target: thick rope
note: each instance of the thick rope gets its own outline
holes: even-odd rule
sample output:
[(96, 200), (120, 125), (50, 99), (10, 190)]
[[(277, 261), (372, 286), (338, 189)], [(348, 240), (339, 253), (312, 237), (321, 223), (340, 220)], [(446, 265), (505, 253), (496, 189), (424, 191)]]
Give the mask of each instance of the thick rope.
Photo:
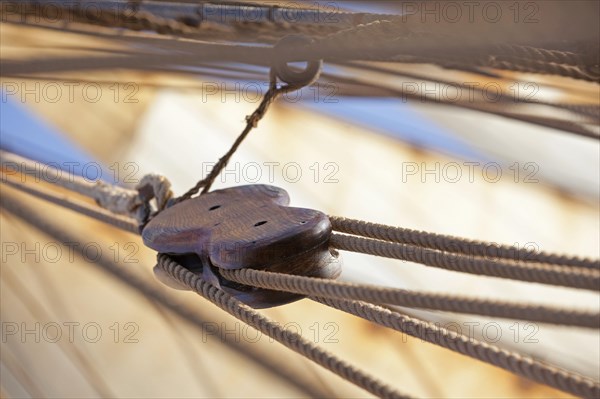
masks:
[(578, 396), (586, 398), (600, 398), (600, 383), (572, 372), (567, 371), (523, 355), (513, 352), (473, 339), (461, 334), (442, 328), (430, 323), (395, 312), (389, 310), (382, 307), (361, 302), (322, 298), (314, 298), (319, 302), (378, 324), (451, 350), (501, 368), (515, 374), (569, 393)]
[(144, 175), (136, 187), (137, 191), (124, 188), (98, 180), (90, 181), (82, 177), (67, 173), (51, 166), (42, 164), (6, 151), (0, 151), (0, 158), (3, 169), (16, 171), (42, 181), (59, 186), (68, 190), (95, 200), (98, 205), (107, 210), (114, 213), (128, 216), (137, 220), (140, 226), (144, 225), (153, 212), (150, 201), (155, 198), (157, 205), (156, 213), (164, 209), (172, 194), (170, 182), (163, 176), (155, 174)]
[(443, 269), (467, 273), (505, 278), (510, 279), (590, 290), (596, 292), (600, 289), (600, 272), (596, 270), (563, 266), (558, 266), (538, 264), (533, 265), (518, 263), (511, 263), (448, 253), (416, 246), (377, 240), (334, 233), (331, 238), (331, 245), (337, 249), (409, 261)]
[[(251, 18), (245, 20), (244, 12), (229, 21), (212, 21), (204, 16), (205, 11), (203, 5), (183, 8), (177, 11), (178, 17), (174, 12), (175, 5), (171, 6), (169, 12), (161, 14), (161, 10), (141, 4), (137, 7), (125, 8), (118, 8), (103, 7), (99, 2), (98, 7), (79, 7), (77, 3), (68, 1), (63, 4), (57, 3), (48, 17), (59, 17), (69, 22), (84, 23), (112, 28), (121, 28), (137, 31), (153, 31), (159, 34), (186, 37), (204, 37), (213, 35), (222, 38), (238, 38), (244, 33), (243, 39), (255, 38), (278, 39), (283, 35), (292, 33), (314, 36), (323, 36), (365, 20), (372, 20), (394, 16), (368, 13), (362, 14), (333, 11), (325, 15), (318, 9), (293, 7), (289, 8), (276, 5), (244, 3), (234, 4), (213, 3), (211, 13), (218, 15), (234, 15), (241, 8), (256, 8), (247, 12)], [(16, 8), (22, 22), (29, 15), (39, 18), (41, 9), (35, 2), (23, 1), (22, 6)], [(301, 12), (309, 18), (304, 19), (286, 18), (286, 13), (296, 15)], [(269, 18), (259, 18), (264, 10), (268, 10)], [(215, 6), (221, 10), (214, 10)], [(279, 13), (274, 12), (278, 9)]]
[(16, 181), (12, 179), (8, 179), (3, 173), (1, 183), (7, 185), (36, 197), (66, 208), (95, 219), (99, 221), (135, 234), (139, 234), (139, 227), (135, 220), (124, 216), (118, 215), (104, 209), (91, 205), (79, 200), (62, 195), (56, 194), (49, 190), (36, 186)]
[(329, 216), (333, 229), (340, 232), (381, 240), (412, 245), (449, 252), (488, 258), (499, 258), (522, 262), (536, 262), (549, 264), (579, 267), (593, 269), (600, 269), (600, 260), (595, 260), (576, 257), (572, 257), (510, 246), (481, 241), (472, 240), (456, 237), (374, 223), (334, 216)]
[(528, 46), (524, 46), (508, 44), (497, 44), (493, 46), (493, 51), (499, 55), (509, 58), (526, 59), (534, 60), (540, 62), (577, 66), (586, 64), (587, 60), (584, 55), (571, 52), (544, 49)]
[[(417, 35), (409, 30), (408, 25), (400, 22), (401, 16), (369, 13), (352, 14), (336, 12), (336, 19), (344, 16), (343, 23), (302, 23), (276, 22), (269, 20), (257, 22), (237, 21), (228, 24), (204, 23), (201, 15), (182, 14), (176, 18), (157, 15), (145, 10), (105, 10), (95, 13), (83, 12), (76, 6), (63, 8), (59, 14), (72, 20), (111, 27), (117, 27), (135, 30), (152, 30), (158, 33), (183, 37), (197, 37), (205, 40), (210, 37), (240, 41), (240, 37), (252, 40), (263, 38), (271, 42), (282, 37), (278, 32), (299, 33), (320, 38), (317, 42), (299, 53), (304, 60), (308, 54), (319, 59), (390, 61), (396, 60), (400, 56), (436, 56), (426, 61), (448, 66), (449, 58), (454, 68), (468, 67), (476, 64), (500, 69), (564, 76), (598, 82), (597, 66), (583, 54), (510, 44), (493, 45), (491, 52), (487, 42), (477, 36), (449, 38), (441, 35)], [(22, 19), (29, 13), (39, 14), (39, 8), (33, 5), (18, 8)], [(293, 49), (286, 54), (294, 54)], [(307, 8), (302, 12), (311, 12)]]
[[(336, 32), (319, 39), (313, 44), (297, 50), (287, 52), (287, 57), (293, 56), (308, 59), (312, 57), (334, 60), (403, 61), (408, 57), (416, 56), (429, 58), (428, 62), (446, 65), (450, 67), (479, 65), (500, 69), (562, 76), (589, 81), (598, 82), (598, 76), (589, 72), (589, 63), (585, 63), (586, 56), (554, 50), (548, 50), (525, 46), (499, 45), (490, 50), (490, 43), (482, 42), (483, 38), (475, 37), (451, 37), (422, 34), (416, 36), (406, 25), (390, 20), (380, 20)], [(460, 46), (455, 45), (460, 40)], [(558, 60), (566, 62), (555, 63)]]
[(228, 313), (305, 357), (371, 393), (379, 397), (392, 398), (406, 398), (407, 396), (400, 393), (373, 377), (317, 346), (300, 335), (288, 329), (283, 328), (277, 323), (269, 319), (223, 291), (203, 280), (197, 275), (184, 268), (166, 255), (160, 253), (157, 258), (158, 266), (175, 279)]
[(520, 59), (505, 57), (499, 57), (495, 56), (490, 58), (486, 65), (492, 68), (511, 71), (569, 77), (575, 79), (597, 82), (599, 81), (599, 76), (591, 74), (591, 73), (576, 66), (550, 63), (526, 59)]
[(594, 312), (576, 311), (537, 305), (525, 305), (514, 303), (423, 292), (418, 292), (394, 288), (344, 282), (319, 278), (300, 276), (249, 269), (240, 269), (234, 270), (218, 269), (225, 279), (249, 286), (313, 296), (340, 299), (358, 300), (376, 304), (385, 304), (480, 315), (485, 316), (525, 320), (571, 326), (577, 326), (591, 328), (600, 328), (600, 313)]

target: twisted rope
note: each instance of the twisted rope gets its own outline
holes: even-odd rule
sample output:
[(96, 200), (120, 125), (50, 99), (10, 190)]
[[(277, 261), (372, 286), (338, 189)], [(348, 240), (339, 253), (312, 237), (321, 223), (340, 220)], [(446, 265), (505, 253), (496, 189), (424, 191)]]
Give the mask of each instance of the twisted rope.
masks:
[(567, 371), (523, 355), (500, 348), (468, 337), (421, 320), (400, 314), (381, 307), (357, 301), (350, 301), (327, 298), (314, 298), (316, 301), (381, 325), (476, 359), (496, 366), (515, 374), (577, 396), (591, 399), (600, 397), (600, 383), (575, 373)]
[(556, 265), (569, 266), (593, 269), (600, 269), (600, 260), (595, 260), (584, 258), (567, 256), (498, 244), (427, 232), (414, 230), (335, 216), (329, 216), (333, 229), (340, 232), (386, 241), (412, 245), (449, 252), (482, 257), (507, 259), (522, 262), (535, 262)]
[(318, 278), (293, 275), (249, 269), (241, 269), (233, 270), (219, 269), (220, 274), (227, 280), (253, 287), (289, 292), (305, 295), (338, 299), (346, 299), (359, 300), (377, 304), (385, 304), (446, 311), (496, 317), (525, 320), (563, 325), (593, 328), (600, 328), (600, 313), (569, 310), (538, 305), (525, 305), (514, 303), (423, 292), (418, 292), (401, 289), (343, 282)]
[(283, 328), (278, 324), (204, 280), (199, 276), (186, 269), (164, 254), (158, 254), (157, 259), (158, 266), (174, 279), (188, 287), (193, 291), (202, 296), (223, 310), (259, 331), (276, 340), (287, 347), (347, 380), (377, 396), (388, 398), (408, 398), (402, 394), (371, 376), (312, 343), (300, 335), (288, 329)]
[(505, 57), (535, 60), (541, 62), (577, 66), (583, 65), (587, 64), (587, 57), (581, 54), (564, 51), (550, 50), (536, 47), (507, 44), (498, 44), (494, 46), (494, 50), (497, 54)]
[[(99, 206), (110, 212), (130, 217), (138, 221), (138, 225), (142, 226), (146, 223), (153, 212), (158, 212), (165, 208), (168, 201), (172, 196), (171, 185), (166, 177), (156, 174), (146, 174), (136, 186), (136, 191), (124, 188), (98, 180), (92, 182), (82, 177), (67, 173), (53, 167), (36, 162), (6, 151), (0, 151), (0, 161), (3, 168), (21, 173), (60, 187), (95, 200)], [(149, 204), (152, 199), (156, 199), (156, 210)]]
[[(142, 3), (134, 4), (130, 7), (116, 7), (100, 2), (93, 7), (87, 7), (76, 2), (59, 0), (53, 7), (51, 11), (47, 11), (34, 1), (23, 1), (11, 12), (18, 13), (22, 20), (30, 16), (35, 17), (39, 20), (61, 18), (69, 22), (76, 22), (113, 28), (122, 28), (136, 31), (140, 30), (151, 31), (161, 34), (189, 37), (214, 34), (222, 37), (234, 33), (252, 35), (252, 38), (261, 37), (277, 39), (286, 34), (295, 33), (316, 36), (326, 35), (359, 22), (394, 16), (368, 13), (350, 13), (337, 10), (324, 13), (319, 9), (250, 3), (224, 4), (208, 4), (212, 10), (207, 10), (210, 15), (233, 16), (242, 7), (252, 9), (248, 11), (249, 18), (245, 18), (244, 12), (234, 17), (232, 21), (225, 19), (214, 21), (208, 18), (204, 3), (197, 6), (190, 4), (178, 8), (173, 4), (166, 10)], [(307, 18), (289, 18), (285, 16), (291, 13), (295, 14), (303, 13)], [(40, 13), (53, 13), (46, 18), (40, 18)], [(261, 15), (263, 10), (269, 10), (266, 18)]]
[(2, 173), (2, 183), (12, 187), (36, 197), (66, 208), (87, 216), (91, 217), (99, 221), (135, 234), (139, 234), (139, 227), (135, 220), (130, 218), (115, 214), (104, 209), (86, 203), (79, 200), (56, 194), (49, 190), (43, 188), (25, 184), (8, 178)]
[(591, 73), (591, 71), (586, 69), (583, 70), (577, 66), (549, 63), (536, 60), (510, 58), (493, 56), (488, 60), (487, 65), (492, 68), (520, 72), (554, 75), (595, 82), (598, 82), (599, 76)]
[(331, 239), (331, 245), (338, 249), (391, 258), (399, 259), (454, 271), (505, 278), (524, 281), (591, 290), (597, 292), (600, 288), (600, 271), (594, 270), (562, 266), (546, 265), (530, 265), (497, 261), (479, 258), (472, 258), (420, 247), (334, 233)]
[[(407, 57), (421, 56), (425, 61), (460, 69), (478, 65), (507, 70), (557, 75), (597, 82), (599, 78), (597, 63), (585, 54), (510, 44), (494, 44), (492, 49), (477, 36), (451, 38), (441, 35), (432, 35), (412, 32), (406, 23), (401, 23), (402, 16), (386, 14), (335, 12), (335, 22), (319, 23), (277, 21), (270, 19), (259, 21), (230, 21), (226, 24), (204, 21), (201, 13), (195, 16), (183, 8), (177, 17), (157, 15), (140, 7), (134, 10), (96, 9), (91, 14), (89, 9), (82, 10), (71, 2), (70, 6), (59, 4), (60, 16), (79, 22), (137, 30), (151, 30), (161, 34), (207, 39), (207, 37), (226, 38), (233, 40), (264, 40), (272, 42), (281, 38), (282, 34), (299, 33), (320, 38), (313, 44), (300, 50), (292, 49), (282, 52), (284, 62), (290, 56), (297, 61), (315, 59), (340, 60), (402, 61)], [(39, 6), (34, 2), (26, 2), (16, 9), (24, 17), (31, 14), (39, 17)], [(222, 50), (241, 51), (231, 46), (225, 45)], [(269, 14), (273, 16), (276, 7), (270, 7)], [(264, 8), (264, 5), (251, 5), (247, 6)], [(301, 12), (311, 12), (309, 8)]]

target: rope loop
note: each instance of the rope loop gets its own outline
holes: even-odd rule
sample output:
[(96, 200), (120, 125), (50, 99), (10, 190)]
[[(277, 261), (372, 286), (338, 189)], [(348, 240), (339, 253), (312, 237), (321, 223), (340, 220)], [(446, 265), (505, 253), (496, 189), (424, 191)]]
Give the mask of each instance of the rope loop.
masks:
[[(307, 61), (306, 66), (303, 70), (299, 71), (292, 68), (285, 60), (279, 60), (274, 63), (273, 68), (277, 77), (278, 78), (292, 87), (298, 88), (310, 85), (318, 79), (322, 70), (323, 60)], [(300, 35), (289, 35), (284, 37), (275, 45), (274, 50), (277, 52), (284, 48), (291, 46), (300, 46), (312, 44), (314, 40), (306, 36)]]
[[(131, 211), (132, 214), (138, 222), (140, 231), (143, 229), (150, 219), (166, 208), (173, 195), (170, 181), (164, 176), (156, 174), (146, 174), (140, 181), (136, 187), (137, 192), (136, 203)], [(155, 206), (150, 205), (153, 199), (155, 199)]]

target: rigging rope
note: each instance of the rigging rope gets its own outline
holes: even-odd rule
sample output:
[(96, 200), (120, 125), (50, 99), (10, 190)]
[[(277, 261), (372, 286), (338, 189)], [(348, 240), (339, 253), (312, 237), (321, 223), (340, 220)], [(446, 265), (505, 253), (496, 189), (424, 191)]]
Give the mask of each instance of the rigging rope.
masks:
[(34, 185), (30, 185), (7, 178), (3, 172), (0, 177), (2, 183), (29, 194), (36, 197), (85, 215), (112, 226), (132, 233), (139, 234), (139, 228), (134, 219), (115, 214), (102, 208), (88, 204), (82, 201), (62, 195), (56, 194), (50, 190)]
[(518, 59), (530, 59), (542, 62), (567, 65), (578, 66), (586, 63), (587, 59), (584, 55), (566, 51), (550, 50), (528, 46), (524, 46), (508, 44), (496, 44), (494, 47), (494, 51), (507, 58)]
[(499, 367), (518, 375), (581, 397), (590, 398), (598, 398), (600, 394), (600, 383), (575, 373), (563, 370), (532, 358), (491, 345), (418, 319), (406, 316), (398, 312), (391, 311), (382, 307), (358, 301), (351, 301), (326, 298), (314, 298), (319, 302), (378, 324), (437, 345)]
[(479, 315), (486, 316), (525, 320), (563, 325), (593, 328), (600, 328), (600, 313), (596, 312), (575, 311), (571, 310), (537, 305), (530, 305), (449, 295), (413, 291), (395, 288), (345, 282), (319, 278), (286, 274), (250, 269), (239, 269), (233, 270), (219, 269), (220, 274), (226, 279), (231, 281), (249, 286), (319, 297), (359, 300), (376, 304), (384, 304)]
[[(64, 172), (49, 165), (41, 165), (28, 159), (9, 152), (0, 150), (0, 161), (6, 172), (3, 172), (3, 181), (5, 181), (7, 172), (17, 172), (57, 186), (92, 199), (102, 208), (110, 212), (127, 216), (136, 220), (140, 226), (144, 225), (152, 215), (153, 211), (150, 201), (156, 199), (156, 212), (163, 210), (172, 196), (171, 185), (168, 179), (158, 174), (150, 174), (144, 175), (134, 190), (121, 187), (98, 180), (91, 181), (83, 177)], [(13, 180), (9, 184), (19, 184)], [(45, 193), (46, 197), (53, 193)], [(52, 202), (57, 202), (55, 197)], [(85, 212), (91, 212), (87, 208)]]
[[(451, 37), (411, 32), (407, 26), (387, 20), (380, 20), (339, 31), (318, 39), (313, 44), (297, 49), (289, 50), (282, 55), (287, 59), (296, 60), (319, 58), (329, 60), (403, 61), (403, 57), (425, 57), (431, 62), (447, 64), (450, 59), (452, 65), (475, 65), (515, 71), (521, 71), (570, 77), (599, 83), (600, 76), (590, 73), (590, 64), (582, 62), (587, 58), (582, 55), (554, 50), (539, 49), (527, 46), (499, 45), (490, 50), (488, 44), (482, 45), (480, 38), (474, 37)], [(460, 46), (455, 45), (460, 41)], [(507, 55), (504, 59), (503, 54)]]
[(157, 265), (169, 275), (192, 290), (210, 301), (228, 313), (307, 358), (371, 393), (380, 397), (393, 398), (407, 398), (406, 395), (401, 394), (392, 388), (344, 361), (337, 358), (332, 354), (320, 348), (316, 345), (290, 329), (286, 329), (213, 285), (201, 279), (201, 277), (183, 267), (166, 255), (160, 253), (157, 257)]
[[(421, 57), (422, 60), (453, 68), (470, 68), (474, 65), (507, 70), (549, 74), (596, 82), (600, 79), (597, 62), (587, 54), (512, 44), (496, 44), (490, 49), (487, 36), (473, 35), (450, 37), (443, 34), (427, 34), (413, 32), (405, 20), (406, 16), (363, 13), (354, 14), (336, 13), (336, 18), (344, 16), (343, 23), (318, 23), (295, 22), (278, 23), (268, 20), (258, 22), (234, 21), (227, 24), (203, 24), (201, 16), (191, 18), (189, 12), (176, 17), (159, 16), (145, 10), (108, 9), (91, 12), (87, 9), (82, 12), (75, 3), (62, 9), (59, 15), (64, 18), (84, 22), (111, 27), (121, 27), (133, 30), (153, 30), (160, 34), (188, 37), (193, 33), (200, 33), (199, 38), (205, 40), (212, 35), (220, 39), (229, 35), (231, 41), (247, 40), (249, 33), (255, 34), (253, 40), (266, 37), (268, 43), (281, 38), (282, 33), (301, 33), (318, 37), (314, 43), (281, 51), (270, 55), (283, 61), (300, 61), (320, 59), (344, 61), (357, 60), (384, 61), (404, 61)], [(260, 47), (236, 46), (229, 44), (208, 44), (197, 42), (198, 49), (205, 48), (202, 54), (205, 59), (216, 56), (220, 60), (234, 59), (239, 61), (261, 64), (266, 59), (257, 55), (263, 52)], [(40, 13), (36, 3), (26, 2), (23, 7), (18, 7), (15, 11), (25, 16), (30, 13)], [(6, 63), (5, 68), (14, 67), (15, 72), (23, 72), (23, 65)], [(179, 62), (190, 62), (196, 55), (187, 58), (185, 54), (178, 54)], [(516, 34), (510, 30), (503, 33), (507, 40)], [(21, 23), (27, 23), (27, 18), (21, 17)], [(158, 60), (144, 59), (144, 63)], [(207, 46), (213, 51), (206, 51)]]
[[(366, 87), (377, 90), (382, 93), (405, 100), (423, 101), (425, 98), (429, 102), (436, 104), (454, 106), (505, 117), (554, 129), (598, 140), (600, 136), (595, 132), (578, 123), (566, 120), (523, 114), (510, 110), (512, 104), (528, 104), (545, 105), (568, 109), (573, 112), (577, 112), (587, 116), (591, 116), (591, 122), (597, 122), (598, 118), (594, 116), (594, 112), (600, 112), (597, 106), (586, 106), (567, 104), (558, 104), (546, 103), (534, 100), (516, 99), (507, 95), (502, 95), (498, 98), (504, 106), (500, 108), (492, 105), (488, 102), (458, 101), (445, 99), (439, 96), (427, 95), (426, 91), (415, 92), (379, 83), (362, 81), (358, 79), (334, 75), (326, 75), (335, 82), (344, 83), (354, 85), (360, 85), (362, 91)], [(439, 80), (428, 77), (411, 75), (400, 71), (398, 75), (415, 78), (425, 81), (432, 81), (444, 86), (455, 87), (459, 90), (471, 90), (472, 86), (459, 85), (453, 82)], [(371, 65), (350, 63), (337, 63), (343, 65), (348, 65), (354, 68), (360, 68), (382, 73), (382, 69)], [(392, 71), (383, 69), (388, 74)], [(422, 62), (422, 60), (415, 60), (415, 62)]]
[(449, 252), (482, 257), (507, 259), (522, 262), (536, 262), (549, 264), (579, 267), (593, 269), (600, 269), (600, 261), (590, 259), (560, 255), (511, 246), (492, 243), (439, 234), (368, 222), (336, 216), (329, 216), (333, 229), (340, 232), (386, 241), (412, 245)]
[(532, 265), (516, 263), (511, 263), (448, 253), (416, 246), (383, 241), (367, 238), (333, 233), (331, 239), (331, 245), (337, 249), (409, 261), (429, 266), (466, 273), (498, 277), (523, 281), (532, 282), (590, 290), (596, 292), (600, 289), (600, 271), (566, 266), (559, 266), (539, 264)]

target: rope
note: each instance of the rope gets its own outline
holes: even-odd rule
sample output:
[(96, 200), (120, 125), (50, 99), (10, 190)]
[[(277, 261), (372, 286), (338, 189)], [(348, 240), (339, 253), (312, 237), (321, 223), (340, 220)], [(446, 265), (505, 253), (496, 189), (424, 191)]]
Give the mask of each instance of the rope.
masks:
[[(202, 15), (194, 16), (187, 10), (182, 10), (178, 17), (155, 15), (151, 12), (139, 9), (135, 10), (95, 9), (98, 13), (82, 12), (75, 4), (64, 8), (60, 15), (76, 21), (135, 30), (152, 30), (160, 34), (188, 37), (193, 34), (199, 35), (199, 39), (205, 40), (212, 35), (221, 40), (226, 36), (235, 41), (265, 38), (269, 41), (280, 39), (282, 34), (297, 33), (320, 37), (311, 45), (280, 52), (288, 57), (275, 54), (282, 61), (298, 61), (316, 59), (341, 60), (404, 61), (397, 57), (425, 56), (426, 61), (458, 69), (478, 65), (507, 70), (557, 75), (598, 82), (597, 64), (584, 54), (509, 44), (495, 44), (490, 52), (489, 43), (484, 42), (485, 37), (476, 35), (452, 37), (412, 32), (406, 24), (401, 23), (399, 15), (362, 13), (356, 14), (335, 12), (336, 18), (344, 17), (342, 23), (293, 23), (268, 20), (256, 22), (238, 21), (226, 23), (203, 23)], [(231, 52), (246, 54), (239, 46), (222, 44), (210, 47), (222, 56), (222, 61), (232, 57)], [(40, 13), (36, 3), (26, 3), (24, 7), (18, 7), (18, 12), (22, 14), (21, 20), (30, 13)], [(255, 56), (247, 56), (244, 62), (259, 63), (265, 59), (256, 55), (262, 50), (254, 47)], [(23, 71), (21, 64), (5, 64), (5, 68), (13, 67), (15, 71)], [(184, 54), (178, 56), (179, 62), (187, 62)], [(117, 63), (123, 63), (124, 59), (116, 59)], [(245, 57), (235, 57), (239, 62)], [(204, 58), (210, 55), (203, 52)], [(88, 67), (100, 67), (93, 64)], [(303, 9), (304, 13), (311, 9)]]
[(91, 182), (82, 177), (67, 173), (48, 165), (44, 165), (6, 151), (0, 151), (0, 160), (3, 168), (16, 171), (21, 173), (60, 187), (95, 200), (98, 205), (107, 210), (114, 213), (128, 216), (137, 220), (139, 225), (143, 226), (151, 215), (152, 211), (150, 201), (156, 197), (157, 212), (165, 208), (167, 202), (172, 196), (170, 182), (163, 176), (155, 174), (149, 174), (142, 177), (135, 190), (127, 189), (98, 180)]
[(277, 68), (272, 68), (270, 72), (270, 86), (258, 107), (251, 115), (246, 117), (246, 126), (225, 155), (220, 158), (209, 174), (181, 196), (175, 199), (172, 204), (175, 204), (189, 199), (201, 189), (203, 194), (209, 191), (212, 185), (219, 174), (226, 166), (233, 155), (250, 132), (258, 126), (258, 122), (263, 118), (272, 103), (281, 95), (298, 89), (302, 86), (310, 84), (317, 79), (321, 69), (321, 62), (311, 80), (303, 81), (299, 84), (288, 84), (281, 87), (277, 87), (277, 82), (278, 72), (281, 72), (284, 65), (280, 64)]
[(81, 201), (54, 193), (41, 187), (32, 186), (6, 178), (3, 172), (1, 178), (1, 182), (21, 191), (55, 204), (66, 208), (95, 219), (99, 221), (135, 234), (139, 234), (139, 227), (135, 220), (119, 215), (117, 215), (109, 211), (93, 206)]
[[(322, 58), (328, 60), (344, 60), (395, 61), (403, 62), (404, 58), (414, 56), (424, 56), (431, 62), (455, 68), (460, 65), (478, 65), (507, 70), (556, 75), (597, 82), (599, 77), (588, 72), (589, 66), (584, 56), (573, 53), (542, 49), (527, 46), (499, 45), (494, 47), (495, 52), (489, 50), (489, 43), (482, 43), (483, 38), (475, 37), (451, 37), (427, 34), (416, 34), (410, 31), (408, 27), (395, 21), (380, 20), (336, 32), (317, 40), (312, 44), (299, 49), (289, 49), (283, 58), (295, 60), (299, 58), (309, 59), (314, 58)], [(565, 61), (566, 64), (553, 62), (558, 60)], [(452, 65), (447, 65), (450, 59)], [(460, 46), (455, 45), (460, 41)]]
[(374, 223), (334, 216), (329, 216), (333, 229), (340, 232), (386, 241), (412, 245), (449, 252), (482, 257), (509, 259), (515, 261), (544, 263), (554, 265), (570, 266), (593, 269), (600, 269), (600, 260), (594, 260), (535, 251), (528, 249), (505, 245), (500, 245), (488, 242), (472, 240), (456, 237)]
[[(198, 6), (191, 4), (180, 6), (172, 4), (166, 9), (142, 3), (134, 7), (113, 7), (100, 1), (92, 8), (80, 5), (74, 1), (59, 1), (53, 6), (53, 14), (47, 17), (60, 18), (67, 21), (92, 24), (112, 28), (122, 28), (137, 31), (142, 30), (155, 32), (159, 34), (192, 37), (196, 35), (214, 33), (222, 36), (231, 33), (251, 33), (260, 37), (275, 37), (292, 32), (315, 36), (328, 34), (366, 20), (394, 17), (393, 15), (343, 12), (338, 10), (325, 12), (318, 8), (287, 7), (278, 5), (244, 3), (232, 4), (208, 4), (212, 9), (208, 13), (221, 18), (214, 22), (208, 16), (203, 3)], [(40, 13), (46, 11), (35, 2), (22, 0), (22, 5), (14, 10), (19, 13), (22, 20), (29, 15), (40, 18)], [(263, 10), (268, 10), (268, 16), (261, 15)], [(225, 20), (224, 16), (233, 16), (232, 20)], [(299, 12), (306, 18), (296, 18)], [(242, 7), (248, 12), (239, 12)]]
[(535, 60), (523, 59), (518, 59), (494, 56), (489, 59), (487, 66), (498, 69), (520, 72), (554, 75), (589, 81), (594, 82), (598, 82), (599, 78), (588, 71), (582, 71), (579, 67), (568, 65), (548, 63)]
[(513, 58), (522, 58), (534, 60), (541, 62), (577, 66), (583, 65), (587, 63), (586, 57), (583, 55), (571, 52), (544, 49), (528, 46), (524, 46), (508, 44), (498, 44), (494, 46), (494, 51), (503, 56)]
[[(153, 301), (172, 312), (201, 331), (207, 336), (214, 335), (215, 342), (225, 343), (237, 353), (297, 388), (301, 392), (312, 397), (323, 397), (325, 393), (308, 381), (304, 381), (284, 364), (270, 358), (263, 353), (240, 342), (222, 329), (206, 331), (206, 327), (210, 324), (210, 319), (196, 310), (179, 301), (156, 286), (140, 278), (102, 254), (99, 258), (93, 262), (86, 263), (99, 268), (136, 291), (149, 301)], [(71, 246), (80, 239), (67, 232), (57, 224), (51, 221), (33, 208), (20, 202), (3, 192), (0, 208), (4, 209), (45, 234), (75, 250), (81, 256), (86, 257), (82, 246)]]
[[(504, 103), (504, 107), (493, 106), (485, 102), (459, 101), (452, 101), (435, 96), (427, 96), (423, 93), (418, 94), (414, 92), (393, 88), (385, 85), (373, 82), (366, 82), (358, 79), (332, 75), (327, 75), (337, 82), (353, 85), (359, 85), (363, 93), (365, 86), (378, 91), (377, 95), (388, 94), (386, 95), (397, 96), (405, 100), (417, 100), (421, 101), (426, 97), (428, 101), (436, 104), (454, 106), (460, 107), (501, 116), (563, 131), (569, 133), (598, 140), (600, 136), (594, 132), (577, 123), (570, 121), (566, 121), (543, 117), (535, 117), (531, 115), (524, 115), (513, 112), (506, 111), (512, 105), (508, 102)], [(407, 74), (402, 71), (401, 75), (413, 75), (414, 79), (429, 80), (445, 85), (459, 87), (461, 86), (451, 82), (447, 82), (427, 77), (417, 77), (413, 74)], [(541, 102), (531, 101), (524, 101), (519, 98), (519, 104), (528, 103), (542, 104)], [(370, 65), (367, 67), (363, 63), (358, 68), (366, 68), (374, 70), (377, 68)], [(508, 96), (500, 96), (505, 101), (514, 101)], [(467, 90), (467, 86), (462, 86), (462, 90)], [(558, 106), (554, 104), (543, 104), (545, 105)], [(337, 63), (340, 64), (350, 64), (348, 63)], [(588, 109), (587, 114), (591, 113)], [(578, 106), (578, 112), (581, 112)], [(386, 73), (390, 73), (389, 69)], [(468, 90), (472, 90), (471, 86)]]
[(313, 296), (330, 298), (359, 300), (377, 304), (385, 304), (446, 311), (496, 317), (525, 320), (563, 325), (593, 328), (600, 328), (600, 313), (578, 311), (535, 305), (523, 305), (515, 303), (496, 301), (440, 294), (410, 291), (401, 289), (343, 282), (312, 277), (308, 277), (249, 269), (241, 269), (233, 270), (219, 269), (220, 274), (226, 279), (231, 281), (249, 286)]
[(258, 107), (250, 116), (246, 117), (246, 126), (242, 132), (237, 138), (226, 154), (222, 156), (206, 177), (199, 181), (190, 189), (185, 193), (173, 201), (174, 204), (187, 200), (197, 193), (202, 189), (202, 193), (206, 193), (210, 188), (221, 171), (226, 166), (230, 159), (244, 140), (252, 130), (257, 127), (258, 123), (264, 116), (268, 108), (280, 93), (277, 88), (276, 83), (276, 77), (272, 69), (270, 77), (270, 86)]
[(197, 275), (184, 268), (166, 255), (160, 253), (157, 258), (158, 266), (169, 275), (192, 290), (228, 313), (305, 357), (371, 393), (379, 397), (394, 398), (404, 398), (408, 397), (402, 394), (371, 376), (317, 346), (291, 330), (282, 328), (279, 324), (269, 319), (233, 297), (202, 279)]
[(497, 261), (480, 258), (472, 258), (461, 255), (457, 255), (415, 246), (339, 234), (334, 233), (331, 238), (331, 245), (338, 249), (391, 258), (399, 259), (439, 268), (467, 273), (505, 278), (524, 281), (591, 290), (597, 292), (600, 287), (600, 271), (581, 268), (547, 265), (529, 265)]
[(357, 301), (350, 301), (320, 298), (314, 298), (319, 302), (378, 324), (451, 350), (501, 368), (515, 374), (569, 393), (578, 396), (588, 398), (600, 398), (600, 383), (575, 373), (563, 370), (535, 359), (482, 342), (418, 319), (406, 316), (381, 307)]

